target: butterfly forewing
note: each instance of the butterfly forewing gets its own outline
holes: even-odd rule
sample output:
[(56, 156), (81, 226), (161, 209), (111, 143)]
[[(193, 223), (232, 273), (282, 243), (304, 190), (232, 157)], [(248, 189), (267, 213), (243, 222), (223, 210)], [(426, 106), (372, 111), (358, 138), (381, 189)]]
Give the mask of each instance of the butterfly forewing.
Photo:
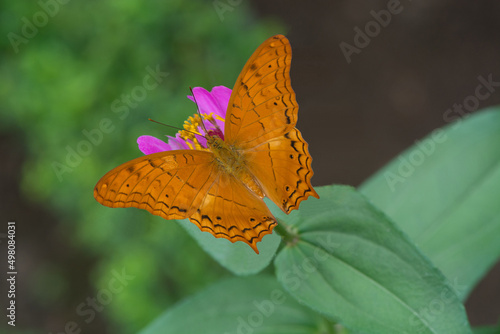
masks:
[(251, 147), (288, 132), (294, 127), (297, 121), (298, 106), (295, 97), (295, 93), (291, 87), (290, 80), (291, 47), (287, 39), (281, 34), (268, 39), (254, 52), (236, 81), (229, 103), (225, 123), (225, 136), (227, 141), (236, 145), (241, 148)]
[(286, 213), (298, 208), (300, 203), (310, 196), (319, 197), (313, 188), (310, 181), (313, 174), (311, 163), (312, 159), (308, 151), (307, 143), (303, 139), (299, 131), (294, 128), (297, 122), (298, 108), (290, 78), (291, 48), (287, 39), (283, 36), (277, 35), (267, 40), (258, 48), (247, 62), (234, 87), (229, 104), (226, 118), (226, 134), (227, 140), (241, 150), (247, 167), (259, 182), (267, 196)]
[(213, 167), (214, 156), (210, 152), (190, 150), (162, 152), (141, 157), (119, 166), (103, 176), (94, 189), (94, 196), (99, 203), (111, 207), (135, 207), (147, 210), (166, 219), (182, 219), (191, 216), (199, 206), (209, 188), (217, 177)]

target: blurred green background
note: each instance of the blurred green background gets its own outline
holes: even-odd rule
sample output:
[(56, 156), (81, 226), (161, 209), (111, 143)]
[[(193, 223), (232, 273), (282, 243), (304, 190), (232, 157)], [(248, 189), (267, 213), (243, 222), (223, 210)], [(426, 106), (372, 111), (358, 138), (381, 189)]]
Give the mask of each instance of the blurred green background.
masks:
[[(212, 260), (177, 224), (135, 209), (112, 210), (99, 205), (93, 198), (93, 185), (111, 168), (141, 155), (135, 140), (141, 135), (173, 135), (175, 131), (147, 121), (147, 117), (179, 127), (196, 106), (186, 98), (190, 87), (224, 85), (231, 88), (244, 63), (259, 44), (277, 32), (289, 36), (294, 52), (291, 78), (300, 104), (299, 127), (310, 146), (315, 174), (313, 185), (340, 183), (356, 185), (417, 139), (445, 124), (443, 112), (473, 93), (479, 76), (491, 74), (500, 82), (499, 5), (494, 2), (475, 4), (464, 1), (446, 1), (403, 3), (404, 10), (348, 64), (338, 46), (343, 41), (353, 44), (354, 28), (374, 19), (369, 11), (386, 8), (388, 1), (349, 2), (249, 1), (81, 1), (43, 0), (35, 3), (5, 0), (0, 3), (0, 84), (1, 212), (0, 233), (5, 233), (7, 220), (17, 221), (17, 325), (14, 331), (2, 321), (0, 328), (10, 333), (61, 333), (69, 323), (75, 322), (83, 333), (136, 333), (168, 307), (229, 273)], [(486, 287), (472, 295), (467, 307), (472, 324), (493, 324), (500, 311), (499, 269), (495, 269), (485, 281)], [(144, 89), (144, 80), (152, 68), (167, 74), (155, 89)], [(500, 104), (500, 93), (496, 92), (478, 107)], [(2, 307), (6, 304), (5, 273), (2, 269)], [(0, 234), (1, 254), (5, 254), (5, 234)], [(118, 273), (130, 278), (115, 285)], [(93, 299), (104, 301), (92, 307)]]

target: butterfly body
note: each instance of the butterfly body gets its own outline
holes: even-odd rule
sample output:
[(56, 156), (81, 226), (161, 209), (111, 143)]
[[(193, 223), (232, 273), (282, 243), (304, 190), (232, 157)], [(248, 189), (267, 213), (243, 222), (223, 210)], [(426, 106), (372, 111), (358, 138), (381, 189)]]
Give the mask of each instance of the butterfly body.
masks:
[(246, 166), (244, 156), (241, 150), (237, 149), (234, 145), (230, 145), (217, 136), (211, 136), (209, 135), (207, 139), (207, 144), (214, 157), (214, 163), (220, 171), (232, 176), (237, 180), (241, 181), (247, 188), (260, 198), (264, 197), (263, 190)]
[(298, 207), (301, 202), (311, 196), (319, 198), (310, 182), (313, 174), (308, 146), (295, 126), (297, 121), (298, 106), (290, 82), (291, 47), (285, 36), (277, 35), (266, 40), (249, 59), (238, 78), (229, 99), (223, 132), (219, 129), (208, 131), (205, 136), (207, 146), (203, 149), (163, 151), (135, 159), (108, 172), (97, 184), (93, 195), (100, 204), (112, 207), (135, 207), (147, 210), (166, 219), (179, 219), (188, 218), (203, 231), (208, 231), (216, 237), (228, 239), (232, 242), (243, 241), (258, 253), (257, 244), (266, 234), (270, 234), (277, 222), (263, 200), (264, 196), (268, 197), (287, 214)]

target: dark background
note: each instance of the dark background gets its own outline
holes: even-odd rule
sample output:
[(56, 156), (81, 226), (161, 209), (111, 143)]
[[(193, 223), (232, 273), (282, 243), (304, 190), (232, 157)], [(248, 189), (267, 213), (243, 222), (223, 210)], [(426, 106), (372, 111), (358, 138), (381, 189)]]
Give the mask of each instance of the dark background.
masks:
[[(275, 32), (267, 26), (268, 36), (282, 32), (289, 38), (293, 48), (292, 81), (300, 107), (298, 127), (309, 144), (315, 174), (312, 185), (345, 184), (357, 186), (396, 155), (433, 130), (448, 125), (443, 115), (445, 111), (474, 93), (480, 75), (487, 78), (491, 73), (494, 81), (500, 81), (500, 3), (495, 1), (401, 1), (402, 12), (392, 16), (390, 24), (382, 29), (359, 54), (353, 54), (351, 64), (347, 62), (339, 46), (342, 41), (354, 45), (355, 26), (363, 30), (366, 23), (373, 20), (370, 11), (386, 9), (389, 1), (260, 1), (244, 1), (223, 15), (250, 15), (254, 21), (277, 22), (281, 28)], [(37, 124), (37, 118), (28, 114), (21, 118), (20, 125), (1, 128), (0, 145), (2, 156), (0, 179), (2, 221), (13, 220), (18, 222), (19, 275), (18, 280), (19, 323), (21, 328), (55, 332), (71, 317), (71, 311), (88, 295), (94, 295), (97, 283), (95, 268), (102, 264), (102, 257), (113, 257), (112, 253), (90, 252), (68, 236), (75, 232), (68, 215), (62, 217), (42, 201), (30, 199), (23, 174), (30, 167), (32, 150), (29, 137), (23, 133)], [(469, 298), (465, 306), (472, 326), (498, 323), (500, 311), (500, 266), (496, 265)], [(118, 318), (123, 315), (111, 316), (105, 311), (88, 328), (95, 332), (121, 332)], [(199, 277), (190, 288), (179, 291), (174, 283), (167, 291), (170, 297), (167, 304), (159, 304), (159, 310), (204, 286), (203, 277)], [(243, 58), (234, 60), (240, 69), (257, 44), (252, 36), (251, 44), (237, 54)], [(479, 109), (500, 104), (500, 92), (494, 92), (490, 98), (480, 103)], [(42, 272), (59, 272), (57, 276), (41, 275), (39, 268), (43, 263), (47, 269)], [(228, 275), (221, 269), (215, 269), (216, 274), (210, 275), (206, 283), (221, 275)], [(52, 293), (57, 294), (62, 284), (64, 298), (49, 298)], [(192, 256), (206, 260), (208, 266), (217, 266), (198, 252)], [(240, 43), (245, 43), (245, 28), (241, 28)], [(42, 286), (47, 295), (34, 288), (35, 282)], [(208, 6), (206, 16), (214, 16), (214, 9)], [(2, 107), (2, 117), (14, 112)], [(221, 22), (222, 29), (232, 29), (229, 23)], [(160, 275), (158, 280), (164, 284), (169, 279)], [(190, 64), (196, 70), (204, 63)], [(97, 179), (89, 183), (89, 194)], [(95, 174), (102, 174), (106, 169), (100, 168)], [(225, 76), (236, 78), (237, 72)], [(127, 139), (133, 147), (135, 139)], [(22, 24), (16, 19), (13, 26)], [(183, 34), (180, 30), (169, 34)], [(35, 41), (25, 47), (34, 47)], [(213, 85), (222, 84), (215, 79)], [(64, 131), (56, 127), (52, 131)]]

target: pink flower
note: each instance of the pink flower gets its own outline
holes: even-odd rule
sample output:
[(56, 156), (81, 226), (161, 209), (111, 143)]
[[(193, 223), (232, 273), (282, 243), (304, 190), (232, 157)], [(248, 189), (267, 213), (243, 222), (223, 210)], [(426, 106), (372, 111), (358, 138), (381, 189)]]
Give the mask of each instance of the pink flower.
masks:
[[(210, 93), (205, 89), (201, 87), (197, 87), (193, 88), (193, 94), (195, 95), (199, 110), (203, 118), (202, 120), (197, 113), (186, 120), (184, 124), (185, 131), (179, 131), (174, 137), (168, 136), (168, 143), (155, 137), (145, 135), (138, 138), (137, 141), (140, 150), (146, 155), (170, 150), (189, 149), (207, 149), (207, 143), (205, 137), (205, 128), (212, 135), (217, 135), (224, 140), (224, 128), (226, 112), (232, 90), (223, 86), (215, 86)], [(194, 102), (195, 100), (192, 95), (187, 97)], [(200, 124), (203, 122), (204, 127)]]

